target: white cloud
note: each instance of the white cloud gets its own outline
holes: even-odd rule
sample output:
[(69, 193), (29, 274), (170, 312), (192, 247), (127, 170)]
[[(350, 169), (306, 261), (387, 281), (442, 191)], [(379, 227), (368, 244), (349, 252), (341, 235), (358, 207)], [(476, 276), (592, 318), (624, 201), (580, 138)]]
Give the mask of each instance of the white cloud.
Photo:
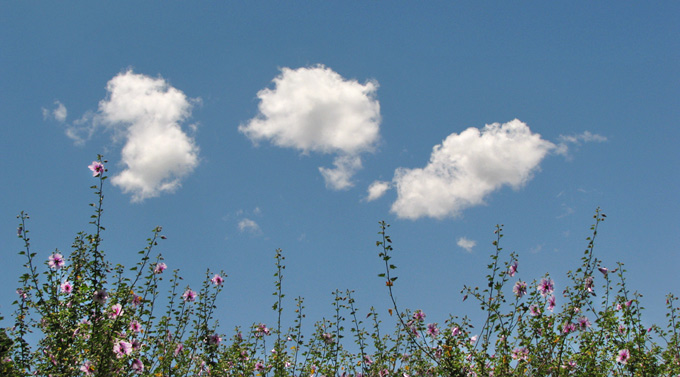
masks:
[(581, 143), (596, 142), (604, 142), (608, 140), (605, 136), (594, 134), (588, 131), (584, 131), (583, 133), (575, 135), (560, 135), (558, 139), (559, 141), (556, 149), (556, 153), (565, 156), (569, 159), (569, 144), (581, 145)]
[(533, 247), (529, 250), (532, 254), (534, 254), (538, 253), (542, 251), (544, 247), (544, 244), (540, 244)]
[(53, 110), (49, 110), (45, 108), (42, 108), (43, 118), (46, 119), (53, 118), (59, 122), (63, 123), (67, 117), (67, 110), (65, 106), (58, 100), (53, 103), (57, 106)]
[(325, 180), (327, 188), (338, 190), (346, 189), (352, 186), (351, 178), (356, 171), (362, 168), (361, 159), (357, 156), (343, 155), (335, 158), (334, 163), (335, 167), (334, 169), (319, 167), (319, 169)]
[(338, 190), (352, 186), (351, 177), (361, 166), (360, 153), (373, 151), (379, 137), (379, 127), (381, 120), (379, 103), (375, 97), (378, 86), (377, 82), (371, 81), (361, 84), (355, 80), (347, 80), (329, 68), (321, 65), (295, 69), (283, 68), (280, 75), (273, 79), (274, 89), (266, 88), (256, 93), (260, 101), (258, 115), (245, 124), (239, 125), (239, 131), (255, 143), (266, 139), (277, 146), (296, 149), (304, 153), (315, 152), (325, 154), (335, 154), (334, 168), (319, 168), (326, 181), (327, 187)]
[(368, 196), (366, 197), (366, 201), (372, 201), (377, 199), (381, 197), (385, 192), (391, 188), (390, 182), (380, 181), (374, 181), (368, 188)]
[(434, 147), (428, 164), (423, 168), (397, 168), (393, 182), (397, 189), (398, 197), (391, 207), (391, 211), (401, 218), (416, 219), (422, 217), (442, 218), (460, 215), (465, 208), (485, 203), (484, 198), (494, 191), (505, 185), (518, 189), (532, 178), (533, 172), (538, 169), (539, 164), (548, 152), (556, 148), (554, 144), (533, 133), (525, 123), (516, 119), (507, 123), (486, 125), (483, 129), (469, 128), (459, 134), (454, 133), (450, 135), (440, 144)]
[[(95, 116), (93, 112), (89, 111), (78, 119), (69, 124), (65, 124), (65, 132), (68, 137), (73, 140), (75, 145), (84, 145), (87, 140), (91, 139), (97, 129), (97, 125), (93, 121)], [(43, 113), (45, 113), (45, 109), (43, 109)]]
[(114, 132), (114, 138), (126, 140), (121, 155), (125, 170), (112, 178), (112, 182), (126, 193), (132, 193), (132, 201), (141, 201), (147, 198), (154, 197), (165, 191), (171, 192), (180, 186), (181, 179), (191, 173), (198, 164), (198, 148), (194, 140), (183, 131), (180, 124), (190, 116), (193, 103), (184, 93), (170, 85), (162, 77), (154, 78), (140, 74), (136, 74), (129, 70), (114, 77), (107, 84), (108, 98), (99, 102), (99, 110), (93, 117), (93, 128), (102, 125)]
[(563, 203), (562, 202), (561, 208), (562, 206), (563, 210), (561, 214), (556, 217), (558, 219), (566, 217), (571, 215), (575, 213), (575, 210), (572, 208)]
[(608, 141), (606, 137), (597, 134), (593, 134), (587, 130), (582, 133), (577, 135), (560, 135), (559, 140), (562, 142), (576, 143), (583, 142), (603, 142)]
[(246, 218), (243, 219), (238, 222), (238, 227), (241, 232), (249, 232), (253, 234), (259, 234), (261, 230), (260, 229), (259, 225), (254, 221), (250, 219)]
[(465, 237), (459, 237), (457, 241), (457, 245), (465, 250), (470, 253), (472, 250), (476, 245), (476, 241), (468, 239)]

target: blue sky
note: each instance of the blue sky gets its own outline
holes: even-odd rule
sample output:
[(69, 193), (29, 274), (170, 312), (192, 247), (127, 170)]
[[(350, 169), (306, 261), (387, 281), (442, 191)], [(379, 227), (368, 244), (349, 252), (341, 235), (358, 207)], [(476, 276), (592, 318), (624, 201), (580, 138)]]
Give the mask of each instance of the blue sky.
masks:
[(309, 322), (331, 317), (331, 291), (353, 289), (361, 313), (373, 306), (387, 317), (388, 303), (376, 244), (379, 220), (390, 222), (399, 279), (395, 287), (400, 306), (424, 310), (432, 322), (443, 322), (449, 314), (477, 317), (476, 304), (461, 301), (461, 286), (483, 284), (495, 224), (504, 224), (503, 250), (520, 254), (519, 278), (530, 281), (550, 271), (559, 292), (566, 282), (565, 271), (577, 268), (596, 207), (608, 215), (597, 238), (596, 255), (610, 269), (619, 261), (626, 264), (629, 287), (643, 294), (648, 322), (663, 323), (664, 295), (680, 288), (678, 247), (679, 131), (680, 34), (678, 2), (544, 4), (508, 2), (390, 2), (251, 2), (231, 3), (148, 2), (70, 3), (3, 2), (0, 6), (0, 152), (0, 234), (3, 262), (0, 266), (0, 315), (9, 316), (22, 263), (15, 216), (24, 209), (31, 215), (32, 247), (44, 259), (57, 248), (67, 254), (74, 235), (88, 226), (93, 179), (87, 167), (99, 152), (105, 155), (111, 179), (105, 189), (105, 251), (112, 262), (132, 265), (154, 227), (161, 224), (168, 239), (158, 247), (170, 269), (179, 268), (187, 283), (196, 287), (208, 268), (229, 274), (216, 314), (224, 332), (256, 322), (272, 322), (274, 249), (283, 248), (287, 266), (284, 281), (286, 317), (292, 318), (294, 296), (305, 296)]

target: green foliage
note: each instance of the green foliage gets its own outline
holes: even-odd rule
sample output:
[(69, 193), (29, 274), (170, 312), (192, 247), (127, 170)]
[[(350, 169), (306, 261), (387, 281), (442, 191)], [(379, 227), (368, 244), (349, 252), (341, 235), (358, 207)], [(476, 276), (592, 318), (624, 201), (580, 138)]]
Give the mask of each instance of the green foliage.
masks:
[[(105, 161), (99, 156), (98, 184), (91, 186), (97, 198), (91, 219), (92, 233), (78, 233), (67, 256), (56, 250), (41, 272), (36, 264), (37, 253), (31, 251), (26, 213), (19, 214), (18, 236), (24, 243), (19, 254), (26, 257), (11, 328), (0, 330), (0, 376), (196, 376), (421, 376), (677, 376), (680, 372), (680, 324), (676, 296), (668, 294), (666, 303), (668, 324), (643, 329), (641, 296), (627, 287), (623, 265), (611, 270), (604, 268), (594, 254), (598, 228), (607, 217), (597, 209), (580, 266), (568, 275), (571, 284), (558, 290), (548, 275), (531, 282), (517, 280), (518, 254), (503, 254), (503, 225), (497, 225), (484, 287), (463, 287), (461, 293), (477, 302), (486, 316), (480, 327), (475, 327), (467, 317), (451, 316), (442, 323), (426, 323), (423, 310), (400, 310), (394, 293), (397, 281), (393, 242), (387, 231), (389, 225), (381, 221), (377, 245), (384, 270), (378, 274), (392, 303), (388, 316), (397, 326), (388, 333), (375, 308), (361, 316), (350, 291), (332, 291), (332, 315), (313, 323), (311, 333), (305, 335), (306, 318), (302, 297), (295, 298), (295, 318), (291, 327), (285, 328), (281, 318), (286, 304), (283, 286), (285, 258), (281, 249), (275, 250), (274, 311), (278, 316), (275, 329), (258, 322), (246, 328), (237, 327), (228, 342), (212, 318), (225, 274), (207, 272), (203, 285), (196, 291), (182, 285), (178, 271), (166, 272), (161, 255), (151, 257), (163, 236), (161, 227), (156, 227), (139, 253), (140, 261), (130, 269), (108, 262), (103, 248), (102, 225)], [(162, 285), (167, 286), (167, 306), (159, 312), (157, 308)], [(555, 291), (562, 292), (566, 302), (558, 309), (554, 304)], [(34, 345), (26, 339), (39, 337)]]

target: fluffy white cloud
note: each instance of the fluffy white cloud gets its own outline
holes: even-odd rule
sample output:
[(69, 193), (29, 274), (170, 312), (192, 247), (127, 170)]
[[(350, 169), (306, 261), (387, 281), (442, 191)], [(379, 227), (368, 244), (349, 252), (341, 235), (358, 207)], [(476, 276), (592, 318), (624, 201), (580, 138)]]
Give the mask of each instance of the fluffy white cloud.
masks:
[(516, 189), (520, 187), (532, 178), (532, 174), (548, 152), (556, 148), (555, 144), (542, 139), (540, 135), (532, 133), (526, 124), (516, 119), (510, 122), (502, 124), (497, 123), (486, 125), (483, 129), (469, 128), (459, 134), (454, 133), (450, 135), (440, 144), (434, 147), (428, 164), (423, 168), (397, 168), (393, 182), (396, 187), (398, 195), (390, 210), (401, 218), (416, 219), (422, 217), (442, 218), (459, 215), (463, 209), (483, 203), (486, 196), (503, 186), (508, 185)]
[(259, 114), (248, 122), (239, 126), (239, 130), (253, 142), (267, 140), (278, 146), (297, 149), (304, 153), (315, 152), (326, 154), (335, 154), (334, 168), (319, 168), (329, 188), (344, 189), (352, 186), (351, 177), (361, 166), (360, 153), (373, 151), (379, 137), (379, 126), (381, 121), (379, 101), (374, 97), (379, 84), (371, 80), (362, 85), (355, 80), (347, 80), (329, 68), (322, 65), (295, 69), (283, 68), (280, 74), (273, 80), (274, 88), (266, 88), (256, 93), (259, 100)]
[(377, 199), (381, 197), (391, 187), (390, 182), (380, 181), (374, 181), (368, 188), (368, 196), (366, 197), (366, 201), (372, 201)]
[(65, 106), (59, 101), (55, 101), (54, 103), (56, 107), (51, 111), (45, 108), (42, 108), (43, 118), (46, 119), (53, 118), (60, 122), (65, 122), (67, 115), (67, 110)]
[(107, 85), (108, 97), (99, 103), (99, 109), (94, 118), (94, 126), (103, 125), (113, 131), (116, 138), (121, 138), (125, 140), (121, 155), (125, 170), (112, 178), (112, 182), (127, 193), (132, 193), (132, 201), (141, 201), (147, 198), (158, 196), (161, 192), (174, 190), (180, 185), (181, 179), (193, 171), (198, 164), (198, 148), (194, 140), (183, 131), (180, 124), (190, 116), (193, 103), (179, 90), (171, 86), (162, 78), (154, 78), (128, 71), (119, 74), (109, 81)]
[(259, 234), (260, 232), (260, 228), (258, 224), (254, 221), (250, 219), (246, 218), (243, 219), (238, 222), (238, 227), (241, 232), (247, 232), (245, 231), (255, 234)]
[(457, 245), (462, 248), (466, 250), (468, 252), (472, 252), (472, 249), (477, 245), (476, 241), (468, 239), (465, 237), (459, 237), (457, 241)]

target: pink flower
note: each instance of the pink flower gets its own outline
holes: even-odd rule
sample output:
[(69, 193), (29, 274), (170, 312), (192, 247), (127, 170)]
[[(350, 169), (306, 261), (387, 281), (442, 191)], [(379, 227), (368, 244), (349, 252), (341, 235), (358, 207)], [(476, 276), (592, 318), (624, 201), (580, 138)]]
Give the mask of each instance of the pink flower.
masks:
[(144, 365), (142, 361), (138, 359), (134, 359), (131, 366), (132, 370), (136, 372), (137, 374), (141, 374), (142, 373), (144, 369)]
[(618, 352), (618, 357), (617, 355), (616, 361), (622, 364), (626, 364), (630, 357), (630, 353), (627, 349), (623, 349)]
[(605, 277), (606, 278), (609, 271), (606, 267), (598, 267), (598, 269)]
[(323, 341), (327, 344), (333, 344), (334, 342), (332, 334), (328, 333), (323, 333), (322, 336)]
[(474, 344), (477, 340), (478, 339), (478, 335), (476, 335), (472, 336), (469, 340), (470, 344)]
[(218, 286), (223, 284), (224, 280), (220, 275), (216, 274), (215, 274), (211, 281), (214, 285)]
[(270, 334), (270, 330), (263, 324), (261, 323), (257, 326), (256, 330), (256, 334), (255, 335), (259, 337), (263, 335), (268, 335)]
[(51, 269), (55, 270), (59, 269), (65, 265), (65, 261), (62, 255), (58, 253), (56, 253), (51, 255), (48, 259), (48, 265)]
[(437, 359), (440, 359), (442, 357), (443, 353), (443, 349), (440, 347), (438, 347), (435, 351), (434, 357)]
[(549, 279), (543, 278), (538, 286), (538, 290), (543, 297), (545, 297), (550, 294), (554, 291), (554, 283), (552, 279), (548, 278)]
[(174, 351), (174, 356), (176, 356), (183, 351), (183, 344), (181, 343), (179, 343), (176, 347)]
[(529, 308), (530, 314), (533, 316), (537, 316), (541, 314), (541, 313), (537, 306), (535, 305), (531, 305)]
[(594, 289), (593, 290), (594, 280), (592, 276), (590, 276), (585, 279), (585, 287), (588, 292), (593, 293)]
[(155, 275), (156, 274), (161, 274), (166, 268), (167, 270), (167, 266), (165, 263), (161, 262), (157, 263), (156, 263), (154, 270)]
[(140, 341), (136, 339), (133, 339), (131, 343), (132, 345), (133, 350), (138, 350), (140, 349), (142, 345)]
[(85, 361), (81, 367), (80, 366), (80, 371), (82, 371), (87, 376), (92, 376), (94, 373), (94, 366), (92, 362), (90, 361)]
[(431, 323), (427, 325), (427, 334), (434, 338), (436, 338), (439, 333), (439, 330), (436, 323)]
[(417, 310), (413, 315), (413, 319), (417, 321), (422, 321), (426, 317), (425, 313), (421, 310)]
[(509, 268), (508, 275), (511, 277), (513, 277), (517, 271), (518, 266), (518, 262), (516, 261), (514, 261), (512, 265)]
[(202, 361), (199, 367), (199, 371), (198, 376), (201, 376), (205, 373), (203, 372), (207, 373), (208, 377), (211, 374), (209, 365), (207, 366), (205, 361)]
[(64, 281), (60, 286), (61, 292), (67, 294), (71, 294), (73, 290), (73, 287), (70, 282), (66, 281)]
[(513, 292), (515, 293), (516, 297), (520, 298), (526, 294), (527, 292), (527, 286), (526, 282), (521, 281), (517, 281), (519, 282), (516, 282), (513, 288)]
[(197, 297), (197, 293), (191, 290), (192, 289), (187, 289), (183, 295), (183, 299), (187, 302), (191, 302), (195, 301), (196, 297)]
[(133, 295), (133, 297), (131, 303), (136, 307), (142, 303), (142, 297), (137, 295)]
[(373, 364), (373, 360), (371, 359), (369, 355), (364, 355), (364, 360), (367, 365), (369, 365)]
[(132, 350), (132, 344), (123, 340), (118, 340), (114, 345), (113, 350), (117, 357), (118, 358), (122, 358), (123, 356), (130, 355), (130, 354)]
[(459, 335), (460, 333), (460, 329), (457, 327), (453, 327), (451, 331), (451, 335), (454, 336), (454, 337)]
[(580, 317), (578, 320), (579, 327), (581, 330), (585, 330), (587, 328), (591, 326), (591, 324), (587, 317)]
[(254, 367), (255, 371), (263, 371), (265, 368), (263, 363), (261, 362), (257, 362)]
[(109, 318), (114, 319), (121, 315), (122, 313), (122, 307), (120, 304), (116, 304), (111, 307), (111, 310), (109, 314)]
[(418, 328), (415, 323), (415, 320), (409, 320), (407, 323), (407, 325), (414, 336), (418, 338), (420, 337), (420, 332), (419, 334)]
[(551, 295), (549, 299), (548, 300), (548, 309), (552, 312), (556, 304), (556, 299), (554, 295)]
[(512, 358), (516, 360), (526, 360), (528, 359), (529, 351), (526, 347), (520, 347), (522, 348), (517, 348), (513, 349), (512, 354)]
[(572, 323), (565, 323), (562, 330), (563, 334), (568, 334), (576, 330), (576, 325)]
[(208, 337), (208, 344), (213, 345), (219, 345), (222, 339), (221, 338), (218, 334), (215, 334)]
[(104, 166), (101, 162), (97, 161), (93, 161), (91, 165), (87, 166), (93, 173), (93, 177), (97, 177), (98, 176), (104, 172)]
[(134, 320), (130, 322), (129, 328), (130, 330), (138, 333), (142, 331), (142, 329), (141, 324), (136, 320)]

